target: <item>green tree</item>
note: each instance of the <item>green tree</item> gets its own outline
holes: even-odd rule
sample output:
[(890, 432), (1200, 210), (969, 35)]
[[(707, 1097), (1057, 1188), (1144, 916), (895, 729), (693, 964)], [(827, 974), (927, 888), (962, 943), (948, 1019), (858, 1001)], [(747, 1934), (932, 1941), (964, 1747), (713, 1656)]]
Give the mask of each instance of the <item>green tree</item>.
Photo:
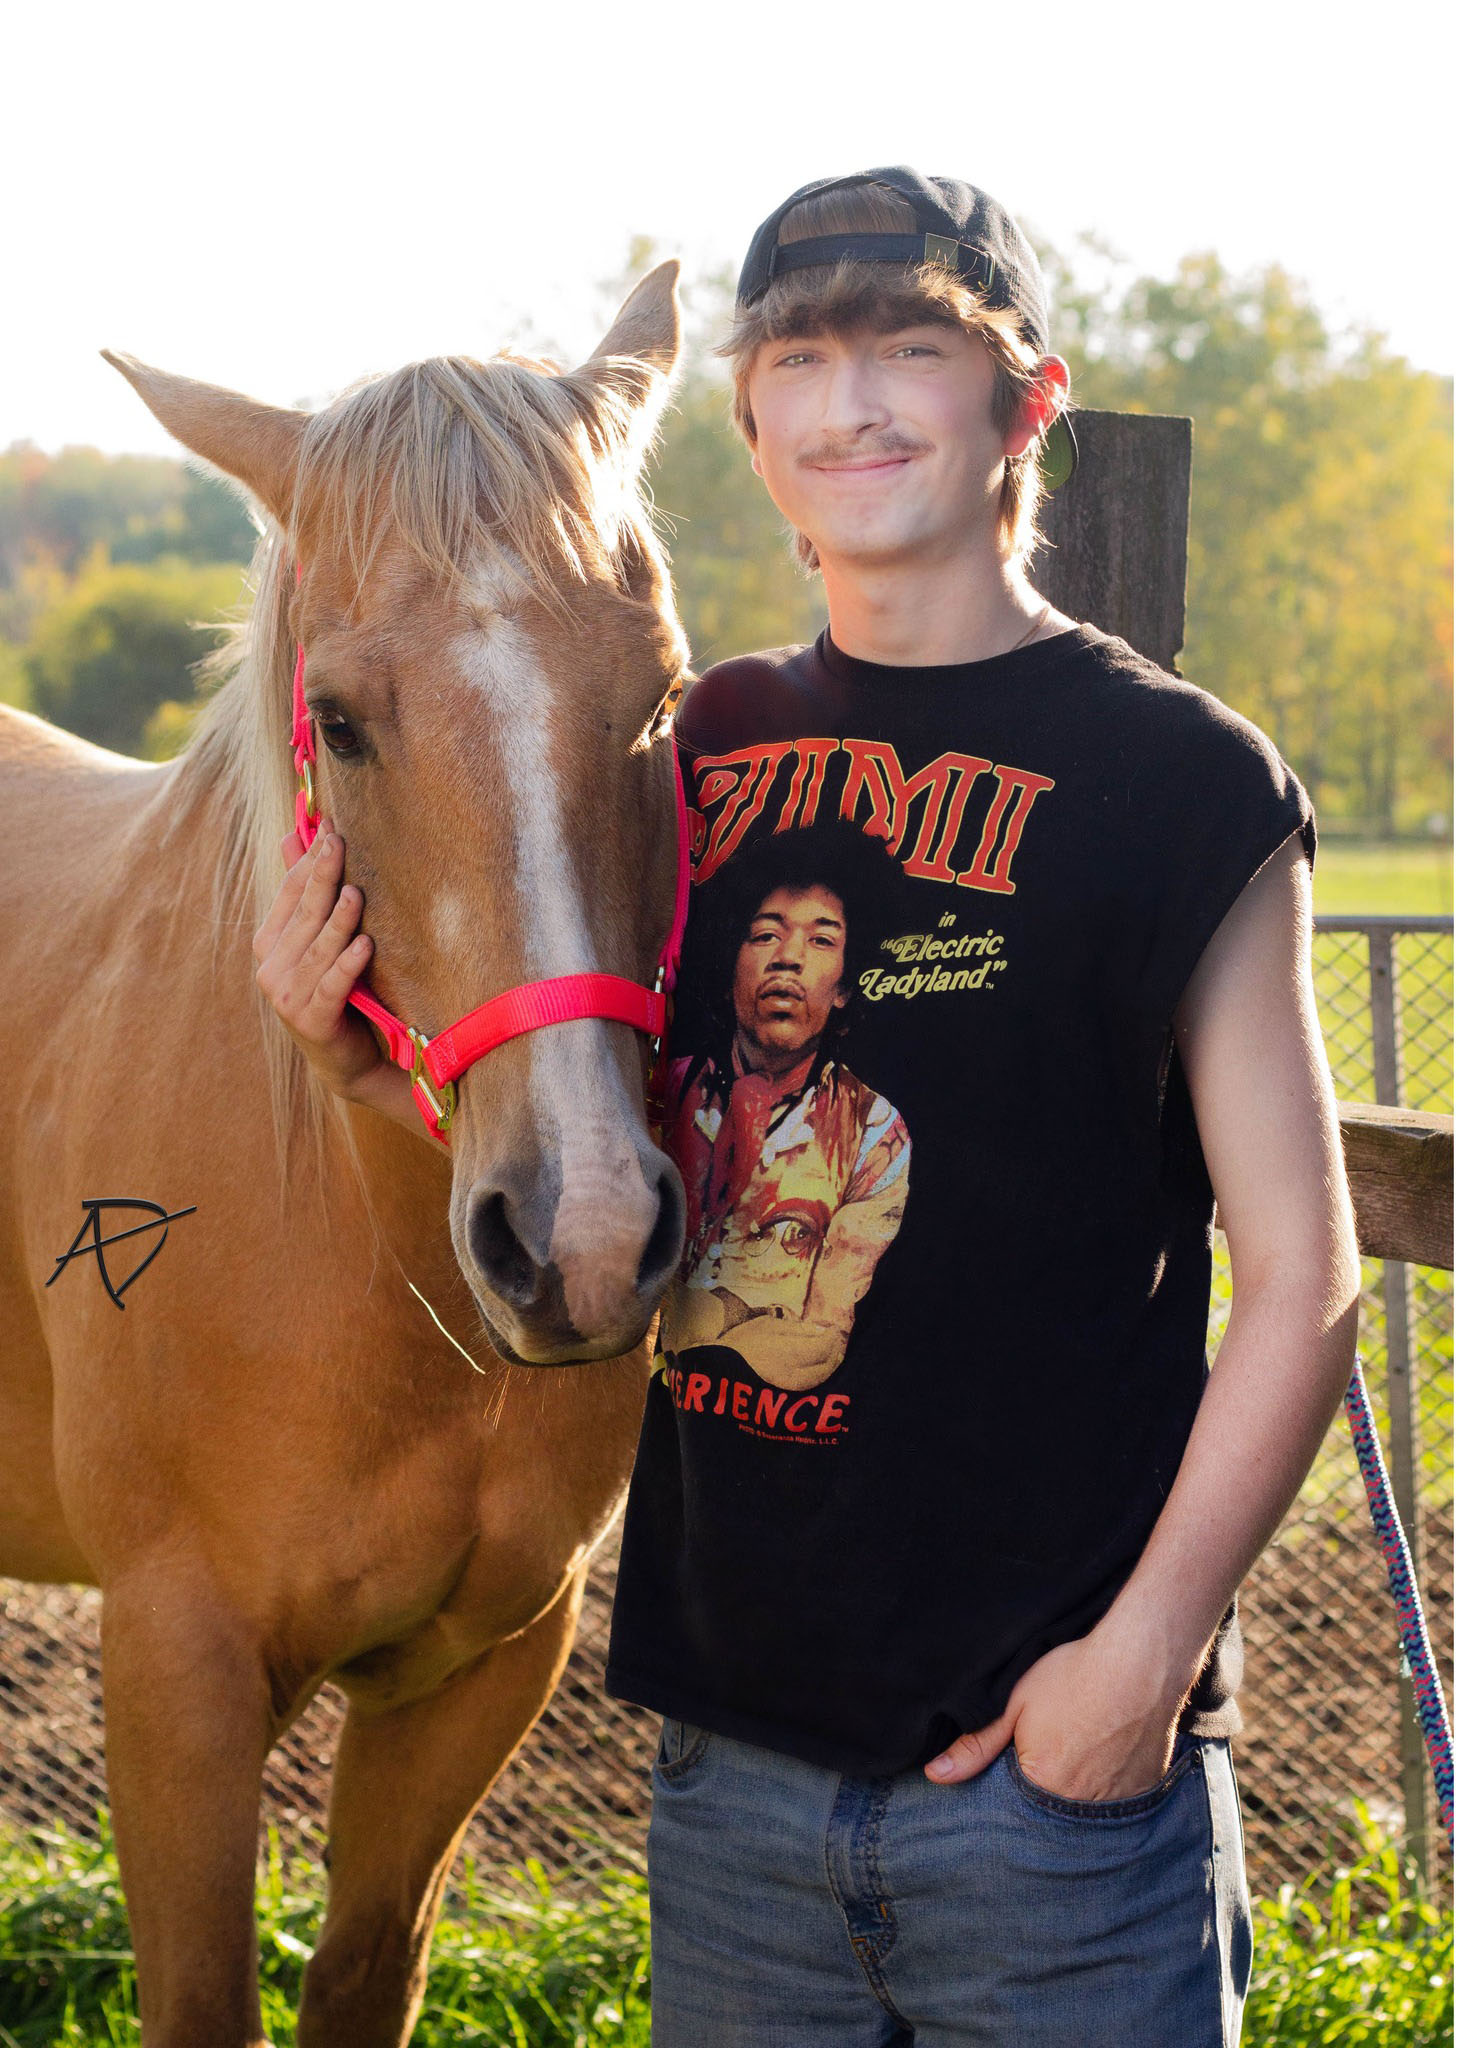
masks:
[(21, 443), (0, 454), (0, 591), (14, 589), (28, 564), (49, 563), (74, 576), (101, 550), (114, 561), (149, 562), (170, 554), (195, 561), (249, 561), (255, 536), (248, 514), (234, 492), (218, 479), (166, 457), (108, 456), (90, 447), (70, 447), (53, 456)]
[(786, 545), (784, 525), (749, 463), (747, 449), (729, 422), (729, 380), (719, 363), (693, 365), (667, 426), (661, 457), (652, 477), (655, 500), (669, 538), (677, 600), (698, 668), (737, 653), (811, 640), (826, 617), (821, 581), (805, 579)]
[(88, 571), (42, 613), (25, 657), (32, 706), (37, 712), (82, 737), (124, 753), (141, 753), (149, 720), (161, 703), (193, 698), (193, 669), (221, 637), (220, 614), (241, 602), (242, 573), (231, 565), (193, 565), (173, 558), (146, 565), (100, 565)]
[[(1079, 404), (1191, 415), (1196, 426), (1185, 672), (1269, 730), (1309, 785), (1325, 819), (1405, 832), (1450, 806), (1451, 385), (1388, 354), (1376, 337), (1333, 335), (1299, 282), (1278, 268), (1235, 278), (1211, 254), (1186, 257), (1172, 278), (1125, 277), (1111, 254), (1092, 242), (1080, 267), (1049, 250), (1054, 342), (1072, 361)], [(0, 700), (21, 701), (110, 744), (162, 753), (177, 748), (197, 707), (188, 671), (207, 643), (186, 624), (234, 601), (239, 574), (202, 565), (247, 562), (254, 535), (243, 509), (224, 485), (165, 458), (110, 457), (79, 447), (53, 457), (25, 445), (0, 455)], [(713, 351), (730, 326), (731, 278), (687, 277), (687, 364), (651, 479), (696, 666), (737, 653), (811, 639), (826, 616), (821, 581), (804, 577), (729, 417), (729, 373)], [(605, 319), (658, 253), (643, 240), (632, 247), (624, 275), (603, 285)]]
[(1140, 278), (1121, 289), (1079, 285), (1071, 268), (1056, 259), (1054, 340), (1073, 363), (1078, 402), (1109, 409), (1188, 414), (1195, 434), (1185, 672), (1266, 728), (1302, 774), (1324, 815), (1391, 833), (1449, 805), (1451, 385), (1388, 354), (1377, 337), (1332, 335), (1298, 281), (1274, 267), (1248, 278), (1231, 277), (1212, 254), (1185, 258), (1174, 280)]

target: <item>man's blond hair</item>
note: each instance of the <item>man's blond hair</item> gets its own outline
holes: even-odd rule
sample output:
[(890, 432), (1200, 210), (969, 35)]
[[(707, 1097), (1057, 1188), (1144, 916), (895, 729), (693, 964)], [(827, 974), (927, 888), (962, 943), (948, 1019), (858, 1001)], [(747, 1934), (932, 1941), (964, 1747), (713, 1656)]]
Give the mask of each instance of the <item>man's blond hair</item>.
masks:
[[(935, 320), (980, 336), (995, 366), (993, 422), (1003, 434), (1020, 420), (1031, 396), (1042, 388), (1034, 373), (1041, 355), (1023, 333), (1016, 311), (989, 306), (982, 293), (938, 262), (912, 268), (846, 257), (834, 265), (797, 270), (778, 275), (755, 305), (737, 307), (731, 336), (719, 352), (732, 362), (733, 419), (749, 445), (756, 448), (757, 430), (749, 399), (749, 375), (757, 352), (765, 342), (804, 335), (894, 331)], [(818, 194), (789, 210), (779, 229), (779, 243), (851, 233), (907, 233), (916, 225), (913, 210), (903, 197), (881, 186), (865, 185)], [(1041, 539), (1037, 518), (1044, 493), (1041, 471), (1042, 435), (1038, 434), (1020, 456), (1006, 458), (996, 528), (1002, 552), (1025, 568)], [(818, 566), (816, 550), (806, 535), (791, 535), (796, 560), (811, 574)]]

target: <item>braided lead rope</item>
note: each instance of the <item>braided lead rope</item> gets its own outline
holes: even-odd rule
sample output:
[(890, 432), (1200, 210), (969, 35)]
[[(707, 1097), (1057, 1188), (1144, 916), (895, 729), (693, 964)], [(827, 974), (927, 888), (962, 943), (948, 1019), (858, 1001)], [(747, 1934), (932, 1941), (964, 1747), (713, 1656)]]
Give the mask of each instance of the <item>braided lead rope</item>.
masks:
[(1405, 1662), (1412, 1679), (1424, 1741), (1434, 1777), (1440, 1811), (1450, 1845), (1453, 1840), (1453, 1751), (1447, 1712), (1425, 1622), (1411, 1555), (1400, 1523), (1381, 1451), (1375, 1422), (1358, 1357), (1345, 1396), (1345, 1407), (1375, 1529), (1387, 1568), (1389, 1586), (1397, 1616)]

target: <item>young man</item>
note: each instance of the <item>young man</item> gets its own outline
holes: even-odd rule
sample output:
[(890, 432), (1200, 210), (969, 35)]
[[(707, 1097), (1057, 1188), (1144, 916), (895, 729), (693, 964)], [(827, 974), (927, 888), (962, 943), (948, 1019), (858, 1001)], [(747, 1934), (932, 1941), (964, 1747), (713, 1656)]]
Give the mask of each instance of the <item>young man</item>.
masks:
[[(609, 1688), (665, 1715), (650, 1840), (656, 2043), (699, 2048), (1235, 2048), (1250, 1955), (1240, 1822), (1228, 1748), (1240, 1656), (1233, 1593), (1295, 1494), (1340, 1395), (1352, 1357), (1358, 1272), (1333, 1102), (1309, 982), (1310, 803), (1266, 739), (1219, 703), (1040, 601), (1026, 574), (1044, 463), (1058, 477), (1074, 456), (1035, 258), (1006, 213), (970, 187), (890, 169), (804, 188), (758, 231), (741, 278), (733, 344), (737, 418), (765, 484), (827, 586), (829, 631), (796, 656), (724, 663), (692, 689), (680, 721), (702, 818), (701, 890), (838, 819), (891, 854), (862, 1010), (838, 1057), (902, 1119), (908, 1186), (820, 1392), (835, 1427), (794, 1433), (759, 1424), (757, 1399), (796, 1358), (800, 1318), (763, 1318), (753, 1368), (694, 1241), (671, 1308), (672, 1365), (652, 1383), (625, 1529)], [(1215, 1194), (1234, 1264), (1234, 1310), (1211, 1375), (1205, 1339)], [(692, 918), (681, 1032), (716, 999), (713, 920)], [(776, 1162), (775, 1120), (750, 1114), (731, 1142), (748, 1185)], [(700, 1105), (694, 1044), (681, 1041), (683, 1106), (725, 1113), (741, 1071)], [(672, 1124), (689, 1183), (722, 1139)], [(846, 913), (855, 891), (833, 872), (822, 888)]]

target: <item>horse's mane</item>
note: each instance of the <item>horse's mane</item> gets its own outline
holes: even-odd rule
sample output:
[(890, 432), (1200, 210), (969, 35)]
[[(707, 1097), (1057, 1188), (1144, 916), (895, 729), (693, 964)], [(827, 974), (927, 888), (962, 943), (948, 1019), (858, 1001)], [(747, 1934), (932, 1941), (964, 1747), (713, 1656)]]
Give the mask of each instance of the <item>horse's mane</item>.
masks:
[[(447, 584), (493, 550), (549, 604), (562, 603), (561, 586), (619, 566), (630, 553), (660, 557), (639, 477), (659, 408), (646, 404), (647, 372), (637, 359), (605, 358), (575, 372), (504, 354), (482, 363), (458, 356), (425, 360), (352, 389), (310, 419), (302, 441), (295, 510), (364, 583), (384, 540), (403, 540), (431, 573)], [(293, 823), (294, 774), (289, 744), (294, 646), (287, 623), (294, 562), (286, 533), (266, 519), (249, 577), (253, 601), (203, 672), (217, 687), (180, 762), (169, 813), (177, 829), (203, 800), (214, 814), (213, 930), (216, 950), (261, 922), (280, 881), (279, 843)], [(275, 1126), (283, 1148), (304, 1123), (319, 1141), (326, 1107), (302, 1059), (259, 1002)]]

